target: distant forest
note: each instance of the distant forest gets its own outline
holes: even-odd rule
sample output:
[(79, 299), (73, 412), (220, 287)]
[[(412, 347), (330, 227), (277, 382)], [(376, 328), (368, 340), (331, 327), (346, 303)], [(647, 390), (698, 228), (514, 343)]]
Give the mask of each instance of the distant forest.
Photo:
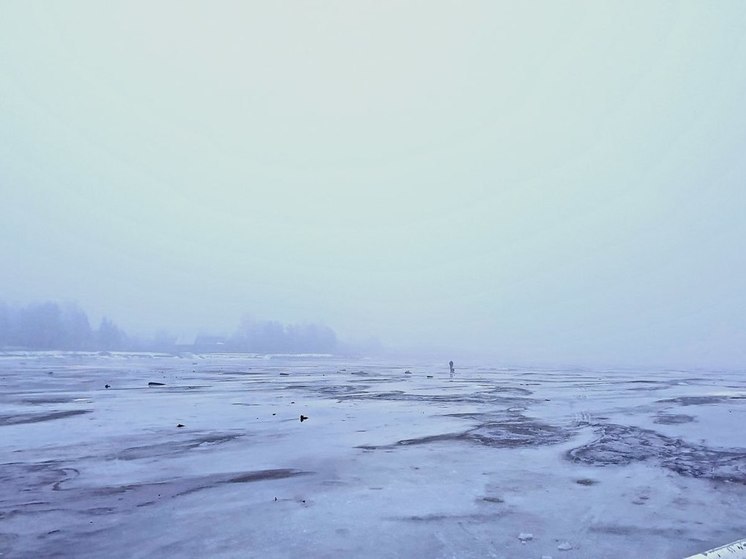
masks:
[(280, 353), (334, 353), (338, 346), (337, 336), (331, 328), (315, 324), (285, 324), (274, 321), (257, 321), (245, 318), (231, 336), (200, 335), (190, 340), (182, 340), (163, 331), (147, 339), (131, 336), (105, 316), (96, 327), (92, 327), (86, 312), (76, 305), (47, 302), (18, 306), (12, 306), (0, 302), (0, 349), (96, 351), (222, 352)]

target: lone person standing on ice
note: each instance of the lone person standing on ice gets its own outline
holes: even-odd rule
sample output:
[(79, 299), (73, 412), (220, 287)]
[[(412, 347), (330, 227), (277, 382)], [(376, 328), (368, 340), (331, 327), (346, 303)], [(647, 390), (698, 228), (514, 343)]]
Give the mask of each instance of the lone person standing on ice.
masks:
[(454, 363), (452, 360), (450, 361), (449, 362), (450, 374), (450, 378), (453, 378), (454, 374), (455, 374)]

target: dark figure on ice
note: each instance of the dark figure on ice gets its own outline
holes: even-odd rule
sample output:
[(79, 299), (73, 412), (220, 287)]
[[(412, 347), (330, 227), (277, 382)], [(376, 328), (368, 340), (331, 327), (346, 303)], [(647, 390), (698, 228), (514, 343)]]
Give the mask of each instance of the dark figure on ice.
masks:
[(452, 360), (450, 361), (449, 362), (450, 374), (450, 378), (453, 378), (454, 374), (455, 374), (454, 363)]

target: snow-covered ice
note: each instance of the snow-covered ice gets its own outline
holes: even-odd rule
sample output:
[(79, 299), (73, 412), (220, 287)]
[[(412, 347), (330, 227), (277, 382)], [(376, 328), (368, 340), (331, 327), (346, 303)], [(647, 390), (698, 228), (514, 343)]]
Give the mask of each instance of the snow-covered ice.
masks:
[(681, 558), (746, 537), (746, 442), (742, 428), (746, 415), (746, 380), (742, 373), (503, 369), (459, 363), (453, 380), (447, 363), (395, 363), (315, 357), (107, 355), (49, 353), (0, 355), (0, 555), (4, 557), (372, 557), (446, 557)]

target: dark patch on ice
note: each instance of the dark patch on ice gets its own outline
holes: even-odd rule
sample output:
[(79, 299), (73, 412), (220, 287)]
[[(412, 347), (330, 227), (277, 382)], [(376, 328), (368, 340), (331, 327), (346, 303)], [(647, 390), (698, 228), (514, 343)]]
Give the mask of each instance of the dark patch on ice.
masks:
[(46, 500), (33, 494), (41, 488), (47, 488), (52, 491), (59, 491), (61, 483), (78, 477), (80, 473), (77, 469), (65, 466), (57, 460), (36, 463), (5, 463), (0, 466), (0, 506), (5, 500), (5, 493), (14, 493), (17, 499), (22, 492), (25, 496), (22, 500), (17, 500), (17, 505), (35, 506), (40, 505), (49, 505)]
[(731, 481), (746, 483), (746, 451), (739, 449), (714, 449), (685, 442), (680, 439), (668, 437), (654, 431), (631, 426), (610, 424), (598, 427), (599, 438), (585, 445), (568, 451), (567, 456), (570, 460), (597, 466), (618, 465), (625, 465), (635, 462), (652, 461), (683, 476), (721, 481)]
[(412, 402), (435, 403), (466, 403), (499, 405), (504, 406), (524, 405), (536, 402), (533, 398), (515, 395), (503, 395), (507, 393), (523, 394), (523, 389), (515, 389), (495, 390), (465, 394), (458, 393), (450, 394), (415, 394), (402, 391), (394, 391), (371, 393), (362, 393), (343, 395), (338, 395), (339, 399), (403, 401)]
[(45, 413), (36, 413), (16, 414), (0, 415), (0, 426), (34, 423), (49, 421), (90, 413), (93, 410), (67, 410)]
[(493, 520), (504, 516), (509, 513), (503, 511), (491, 513), (478, 513), (458, 515), (454, 514), (438, 514), (416, 515), (394, 517), (391, 519), (402, 521), (423, 523), (438, 522), (469, 521), (486, 521)]
[(400, 440), (395, 444), (404, 446), (409, 445), (415, 445), (457, 440), (465, 440), (467, 433), (450, 433), (448, 434), (441, 434), (410, 439)]
[(198, 448), (203, 445), (216, 445), (226, 443), (234, 440), (242, 436), (240, 433), (218, 433), (201, 434), (197, 436), (179, 440), (172, 440), (164, 442), (138, 446), (125, 449), (109, 457), (109, 459), (124, 460), (134, 460), (158, 457), (187, 451)]
[[(98, 488), (92, 489), (91, 494), (97, 496), (109, 496), (117, 494), (127, 494), (131, 496), (129, 504), (138, 507), (149, 506), (160, 500), (188, 495), (200, 491), (213, 488), (226, 484), (235, 484), (282, 479), (309, 474), (310, 472), (288, 469), (273, 469), (239, 473), (217, 474), (157, 482)], [(78, 493), (85, 493), (87, 490), (79, 490)], [(118, 504), (124, 501), (117, 501)]]
[[(365, 445), (357, 447), (365, 450), (390, 449), (399, 446), (407, 446), (450, 441), (461, 441), (470, 442), (492, 447), (507, 448), (550, 445), (565, 442), (573, 436), (574, 432), (570, 431), (529, 418), (521, 416), (517, 417), (513, 416), (508, 419), (501, 421), (488, 421), (472, 429), (462, 432), (440, 434), (402, 440), (392, 445), (383, 445), (379, 446)], [(479, 416), (482, 414), (461, 414), (461, 416)]]
[(276, 480), (305, 475), (312, 473), (293, 469), (276, 469), (210, 474), (201, 476), (183, 477), (161, 481), (92, 487), (70, 486), (69, 482), (78, 476), (78, 471), (59, 462), (51, 461), (40, 463), (19, 463), (3, 464), (0, 468), (0, 518), (58, 510), (95, 516), (110, 514), (114, 515), (152, 505), (159, 502), (226, 485)]
[(533, 392), (529, 389), (512, 386), (498, 386), (484, 392), (486, 393), (509, 393), (521, 395), (531, 395)]
[(115, 508), (111, 507), (97, 507), (99, 508), (94, 508), (86, 510), (85, 513), (92, 516), (102, 516), (108, 514), (110, 514), (116, 510)]
[(656, 403), (665, 403), (678, 404), (682, 406), (700, 405), (717, 404), (734, 400), (746, 400), (746, 396), (739, 396), (718, 395), (714, 396), (683, 396), (674, 398), (658, 400)]
[[(365, 383), (402, 383), (406, 382), (407, 378), (377, 377), (369, 377), (365, 378)], [(353, 382), (359, 382), (361, 381), (355, 380), (350, 381)]]
[(289, 469), (272, 469), (270, 470), (263, 470), (244, 473), (226, 480), (225, 483), (247, 483), (251, 482), (281, 479), (303, 475), (311, 473), (302, 471)]
[(21, 403), (26, 404), (38, 405), (51, 404), (63, 404), (72, 402), (75, 399), (72, 397), (65, 397), (61, 396), (59, 397), (48, 397), (30, 398), (21, 400)]
[(687, 423), (692, 422), (695, 420), (694, 416), (683, 414), (659, 414), (654, 421), (655, 423), (660, 424), (670, 425)]
[(670, 381), (638, 380), (628, 381), (628, 384), (636, 385), (626, 389), (630, 391), (644, 392), (664, 390), (670, 388), (675, 385), (675, 381)]
[(664, 537), (670, 539), (686, 537), (689, 533), (688, 530), (681, 528), (670, 528), (666, 529), (652, 528), (647, 528), (639, 526), (630, 526), (610, 524), (592, 524), (589, 529), (592, 532), (612, 535), (638, 537), (643, 534), (647, 535)]
[(455, 417), (465, 419), (469, 419), (484, 423), (491, 421), (494, 421), (496, 417), (510, 417), (506, 414), (499, 414), (499, 412), (494, 413), (478, 412), (457, 412), (453, 413), (442, 414), (445, 417)]
[(347, 394), (357, 392), (362, 392), (370, 387), (367, 385), (333, 385), (331, 386), (324, 386), (316, 388), (316, 392), (326, 395), (332, 395), (334, 396), (342, 394)]
[(491, 503), (498, 504), (502, 504), (505, 502), (503, 498), (492, 496), (486, 496), (481, 498), (481, 501)]
[(567, 441), (573, 436), (573, 432), (526, 417), (517, 417), (510, 420), (485, 424), (467, 433), (467, 438), (474, 440), (488, 446), (501, 447), (540, 446), (557, 444)]
[(589, 486), (595, 485), (599, 483), (598, 480), (591, 479), (587, 478), (583, 478), (581, 479), (574, 480), (578, 485)]

